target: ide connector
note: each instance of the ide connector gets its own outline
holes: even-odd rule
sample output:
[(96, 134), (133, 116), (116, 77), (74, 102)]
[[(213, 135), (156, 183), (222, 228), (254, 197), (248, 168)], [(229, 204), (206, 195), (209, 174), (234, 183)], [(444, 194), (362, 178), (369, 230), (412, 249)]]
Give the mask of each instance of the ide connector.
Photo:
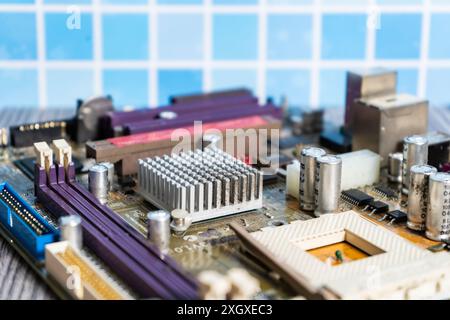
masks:
[(186, 210), (192, 217), (193, 222), (201, 221), (261, 208), (262, 206), (263, 173), (249, 166), (243, 162), (216, 148), (208, 148), (203, 151), (199, 150), (175, 155), (143, 159), (139, 160), (138, 183), (141, 195), (156, 206), (169, 212), (175, 209)]

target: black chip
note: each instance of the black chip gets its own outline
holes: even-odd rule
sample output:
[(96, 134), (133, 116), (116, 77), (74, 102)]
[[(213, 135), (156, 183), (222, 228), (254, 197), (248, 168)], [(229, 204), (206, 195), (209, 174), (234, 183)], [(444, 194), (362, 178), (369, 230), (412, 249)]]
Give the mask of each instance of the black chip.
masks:
[(325, 131), (320, 135), (320, 139), (319, 141), (320, 145), (335, 152), (340, 153), (344, 153), (352, 151), (352, 138), (338, 131)]
[(400, 210), (393, 210), (388, 213), (388, 216), (393, 219), (395, 219), (396, 222), (405, 222), (407, 219), (407, 214), (404, 212)]
[(357, 189), (348, 189), (350, 190), (343, 191), (341, 196), (344, 201), (353, 205), (360, 207), (368, 204), (375, 199), (371, 196)]
[(398, 196), (398, 195), (395, 191), (390, 188), (386, 186), (380, 185), (379, 185), (375, 187), (375, 191), (383, 196), (387, 197), (388, 198), (397, 198)]
[(367, 210), (372, 212), (376, 214), (385, 213), (389, 211), (389, 206), (387, 203), (380, 201), (377, 200), (375, 201), (372, 200), (369, 204)]

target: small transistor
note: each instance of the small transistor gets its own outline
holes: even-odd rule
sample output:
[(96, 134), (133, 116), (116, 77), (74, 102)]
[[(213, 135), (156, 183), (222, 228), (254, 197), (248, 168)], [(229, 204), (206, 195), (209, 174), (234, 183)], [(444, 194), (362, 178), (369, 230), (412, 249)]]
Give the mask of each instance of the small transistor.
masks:
[(391, 225), (395, 223), (396, 222), (405, 222), (407, 219), (407, 214), (404, 212), (400, 210), (394, 210), (392, 211), (391, 211), (387, 214), (390, 219), (391, 217), (391, 221), (388, 223)]
[(346, 202), (350, 204), (355, 206), (360, 207), (367, 205), (374, 199), (373, 197), (357, 189), (348, 189), (350, 190), (343, 191), (341, 195), (341, 198)]
[(370, 216), (372, 216), (374, 214), (379, 214), (388, 212), (389, 208), (389, 206), (387, 203), (380, 201), (376, 200), (372, 200), (364, 209), (365, 210), (370, 211), (369, 217)]
[(388, 187), (383, 185), (379, 185), (374, 188), (375, 192), (384, 197), (389, 198), (397, 198), (398, 196), (398, 195), (395, 191)]

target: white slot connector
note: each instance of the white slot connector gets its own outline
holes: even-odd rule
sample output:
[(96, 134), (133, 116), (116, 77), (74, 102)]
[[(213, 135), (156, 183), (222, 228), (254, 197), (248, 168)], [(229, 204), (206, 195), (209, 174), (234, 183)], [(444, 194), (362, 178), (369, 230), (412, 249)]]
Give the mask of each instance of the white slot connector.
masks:
[(120, 288), (97, 267), (92, 263), (79, 251), (72, 248), (67, 241), (62, 241), (47, 245), (45, 251), (45, 266), (48, 272), (74, 299), (85, 300), (125, 300), (130, 299), (130, 296)]
[(341, 158), (342, 162), (341, 190), (346, 190), (374, 184), (379, 182), (380, 172), (381, 156), (369, 150), (364, 149), (357, 151), (341, 154), (338, 156)]

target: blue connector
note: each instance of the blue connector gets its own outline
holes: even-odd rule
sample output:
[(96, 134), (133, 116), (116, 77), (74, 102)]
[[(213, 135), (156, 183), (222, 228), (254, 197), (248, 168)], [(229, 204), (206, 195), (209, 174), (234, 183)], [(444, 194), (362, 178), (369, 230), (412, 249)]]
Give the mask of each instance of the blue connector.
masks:
[(59, 232), (51, 225), (33, 208), (10, 186), (5, 182), (0, 185), (0, 223), (14, 236), (15, 240), (35, 258), (38, 260), (43, 260), (45, 255), (45, 245), (59, 240)]

